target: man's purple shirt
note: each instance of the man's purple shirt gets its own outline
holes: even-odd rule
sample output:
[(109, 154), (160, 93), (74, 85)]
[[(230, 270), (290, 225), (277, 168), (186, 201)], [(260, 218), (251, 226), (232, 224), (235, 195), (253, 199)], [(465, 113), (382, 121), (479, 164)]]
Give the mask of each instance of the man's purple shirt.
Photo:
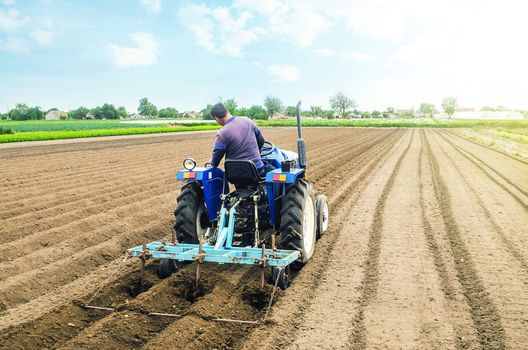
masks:
[(245, 117), (233, 117), (227, 121), (217, 134), (213, 149), (211, 161), (213, 168), (218, 166), (224, 155), (231, 160), (250, 160), (254, 162), (257, 168), (264, 166), (260, 156), (260, 151), (265, 141), (263, 136), (259, 129), (253, 121)]

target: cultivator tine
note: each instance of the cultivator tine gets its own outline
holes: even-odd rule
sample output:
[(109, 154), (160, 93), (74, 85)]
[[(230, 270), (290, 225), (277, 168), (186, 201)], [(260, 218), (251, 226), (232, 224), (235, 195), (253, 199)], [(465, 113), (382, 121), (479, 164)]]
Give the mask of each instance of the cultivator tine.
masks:
[(140, 276), (140, 286), (143, 286), (144, 278), (145, 266), (145, 262), (146, 260), (144, 255), (146, 251), (146, 243), (143, 243), (142, 247), (143, 251), (143, 255), (141, 259)]
[(266, 263), (265, 249), (265, 245), (263, 242), (262, 247), (262, 252), (261, 256), (262, 262), (261, 266), (260, 283), (260, 289), (262, 290), (264, 289), (265, 279), (265, 268), (267, 264)]
[(200, 282), (201, 276), (201, 265), (203, 262), (204, 257), (204, 253), (203, 249), (202, 242), (203, 241), (199, 240), (199, 253), (195, 258), (197, 263), (196, 270), (196, 287), (198, 288)]

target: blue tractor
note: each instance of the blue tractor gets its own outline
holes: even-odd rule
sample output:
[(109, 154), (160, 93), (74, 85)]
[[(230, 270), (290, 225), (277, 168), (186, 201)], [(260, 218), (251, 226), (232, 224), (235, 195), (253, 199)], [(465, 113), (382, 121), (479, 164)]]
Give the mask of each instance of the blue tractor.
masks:
[(129, 249), (128, 253), (144, 260), (151, 258), (159, 260), (158, 276), (162, 278), (170, 276), (177, 268), (176, 262), (197, 261), (197, 282), (200, 277), (200, 265), (206, 262), (257, 265), (261, 267), (261, 287), (264, 283), (264, 268), (271, 267), (271, 281), (284, 289), (289, 286), (291, 278), (290, 268), (292, 264), (301, 267), (308, 262), (314, 252), (316, 240), (321, 237), (328, 227), (329, 213), (326, 195), (315, 196), (312, 185), (306, 177), (307, 160), (305, 143), (302, 137), (299, 102), (297, 106), (298, 153), (282, 150), (267, 141), (261, 152), (262, 160), (276, 169), (260, 177), (253, 161), (225, 159), (224, 170), (208, 166), (198, 167), (192, 158), (184, 160), (184, 170), (177, 172), (177, 180), (186, 181), (177, 200), (173, 240), (169, 242), (154, 242)]

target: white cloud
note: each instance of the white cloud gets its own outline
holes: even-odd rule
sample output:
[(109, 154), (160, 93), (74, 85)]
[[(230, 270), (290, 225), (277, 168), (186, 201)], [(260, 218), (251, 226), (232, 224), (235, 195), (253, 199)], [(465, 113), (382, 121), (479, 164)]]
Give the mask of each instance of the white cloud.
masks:
[(15, 0), (4, 0), (0, 1), (0, 2), (7, 6), (12, 5), (15, 3)]
[(146, 66), (155, 64), (157, 61), (157, 57), (158, 45), (156, 39), (151, 34), (143, 32), (139, 32), (131, 35), (132, 40), (138, 47), (124, 47), (113, 44), (107, 44), (112, 57), (113, 62), (117, 67), (126, 68), (138, 66)]
[(160, 13), (162, 9), (160, 0), (141, 0), (141, 4), (146, 8), (148, 12), (152, 14), (156, 14)]
[(26, 54), (30, 52), (31, 51), (29, 46), (25, 40), (19, 38), (9, 37), (4, 42), (0, 41), (0, 50), (19, 54)]
[(205, 5), (189, 5), (181, 8), (179, 12), (179, 18), (182, 24), (192, 31), (195, 34), (198, 44), (202, 46), (208, 50), (229, 56), (244, 57), (244, 47), (259, 40), (262, 31), (261, 27), (255, 27), (249, 28), (246, 23), (252, 18), (252, 14), (248, 11), (243, 11), (237, 15), (233, 14), (230, 8), (226, 7), (209, 7)]
[(267, 70), (269, 74), (275, 76), (279, 82), (287, 83), (295, 81), (300, 78), (300, 72), (299, 68), (291, 65), (285, 64), (275, 64), (269, 66)]
[(195, 34), (198, 44), (209, 50), (226, 55), (238, 57), (244, 57), (244, 48), (253, 43), (266, 39), (291, 42), (299, 46), (308, 46), (325, 30), (330, 26), (330, 22), (323, 16), (313, 11), (309, 11), (293, 6), (287, 5), (284, 1), (276, 0), (236, 0), (229, 6), (209, 6), (202, 4), (194, 4), (181, 7), (179, 13), (179, 19), (182, 24)]
[(307, 10), (292, 1), (268, 0), (234, 0), (233, 7), (256, 12), (263, 16), (268, 25), (264, 26), (269, 37), (274, 39), (292, 42), (300, 46), (310, 46), (314, 40), (332, 24), (326, 18), (315, 11)]
[(34, 30), (30, 33), (31, 38), (40, 46), (49, 46), (54, 36), (52, 32), (44, 30), (38, 29)]
[(315, 52), (317, 56), (324, 58), (330, 58), (334, 56), (335, 52), (334, 50), (327, 48), (323, 48), (321, 49), (317, 49)]
[(375, 57), (372, 55), (367, 53), (353, 52), (346, 52), (341, 54), (341, 57), (346, 60), (350, 60), (364, 62), (374, 61)]
[(8, 32), (17, 30), (21, 28), (25, 25), (28, 20), (28, 17), (22, 17), (16, 9), (10, 8), (6, 10), (0, 9), (0, 30)]

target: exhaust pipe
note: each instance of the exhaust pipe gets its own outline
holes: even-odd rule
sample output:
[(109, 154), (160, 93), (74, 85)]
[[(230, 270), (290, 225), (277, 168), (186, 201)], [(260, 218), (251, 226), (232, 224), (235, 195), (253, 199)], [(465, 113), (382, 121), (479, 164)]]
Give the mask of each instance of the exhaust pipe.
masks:
[(300, 109), (301, 101), (299, 101), (296, 106), (297, 129), (298, 133), (298, 138), (297, 142), (298, 152), (299, 165), (302, 169), (306, 169), (307, 165), (307, 161), (306, 146), (302, 136), (302, 129), (301, 120)]

